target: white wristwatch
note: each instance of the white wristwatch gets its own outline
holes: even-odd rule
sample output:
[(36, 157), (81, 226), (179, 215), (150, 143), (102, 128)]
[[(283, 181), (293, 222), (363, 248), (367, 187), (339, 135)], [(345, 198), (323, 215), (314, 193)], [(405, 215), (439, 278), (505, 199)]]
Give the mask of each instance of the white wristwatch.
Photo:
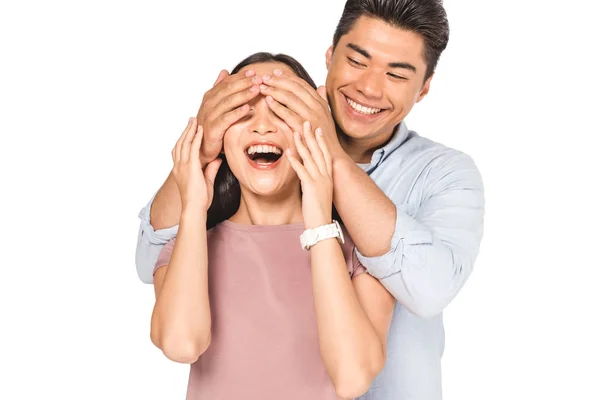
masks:
[(303, 249), (308, 250), (314, 245), (319, 242), (326, 239), (333, 238), (337, 238), (342, 245), (344, 241), (343, 233), (339, 224), (335, 219), (332, 224), (325, 225), (315, 228), (306, 230), (302, 233), (300, 237), (301, 245)]

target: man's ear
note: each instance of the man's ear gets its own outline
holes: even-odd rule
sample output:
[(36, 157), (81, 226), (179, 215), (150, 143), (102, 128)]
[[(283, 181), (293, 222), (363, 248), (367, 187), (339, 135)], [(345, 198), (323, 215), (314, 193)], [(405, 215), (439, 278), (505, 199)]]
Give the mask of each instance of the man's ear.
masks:
[(427, 80), (423, 86), (416, 101), (417, 103), (419, 102), (429, 93), (431, 81), (433, 77), (433, 74), (431, 77), (427, 79)]
[(326, 66), (327, 70), (329, 70), (331, 63), (332, 56), (333, 52), (333, 45), (331, 45), (326, 52)]

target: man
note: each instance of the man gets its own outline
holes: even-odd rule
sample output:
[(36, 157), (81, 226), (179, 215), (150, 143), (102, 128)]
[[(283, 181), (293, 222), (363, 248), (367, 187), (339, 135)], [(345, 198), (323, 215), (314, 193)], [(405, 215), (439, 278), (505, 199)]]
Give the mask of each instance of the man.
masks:
[[(469, 276), (476, 258), (483, 231), (484, 199), (480, 174), (469, 156), (419, 136), (402, 122), (413, 106), (427, 95), (438, 60), (448, 41), (449, 31), (446, 14), (440, 0), (348, 0), (326, 57), (328, 72), (325, 88), (319, 88), (318, 94), (295, 78), (276, 71), (270, 76), (231, 76), (221, 73), (214, 87), (205, 95), (197, 121), (211, 137), (206, 137), (200, 154), (206, 163), (217, 157), (222, 145), (222, 136), (229, 126), (249, 112), (248, 101), (260, 94), (265, 95), (272, 110), (299, 133), (303, 120), (323, 129), (334, 160), (334, 203), (356, 246), (359, 258), (370, 274), (378, 278), (397, 300), (389, 335), (386, 366), (371, 388), (361, 399), (392, 400), (441, 400), (441, 358), (444, 346), (442, 310), (454, 298)], [(176, 234), (181, 204), (173, 181), (170, 176), (155, 197), (140, 214), (141, 222), (136, 259), (139, 277), (145, 282), (152, 282), (151, 271), (161, 247)]]

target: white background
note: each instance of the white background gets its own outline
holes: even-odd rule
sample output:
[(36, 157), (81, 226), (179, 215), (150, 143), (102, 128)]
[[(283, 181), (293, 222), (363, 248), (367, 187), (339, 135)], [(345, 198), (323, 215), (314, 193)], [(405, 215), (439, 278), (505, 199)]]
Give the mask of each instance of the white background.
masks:
[[(344, 0), (173, 2), (111, 1), (2, 1), (0, 8), (0, 120), (1, 226), (0, 328), (0, 399), (184, 399), (188, 367), (170, 362), (149, 341), (149, 324), (153, 301), (153, 287), (140, 283), (135, 272), (134, 254), (138, 225), (137, 213), (163, 181), (171, 167), (170, 150), (221, 68), (231, 69), (238, 61), (257, 51), (286, 52), (302, 62), (320, 85), (325, 77), (324, 55), (343, 7)], [(445, 2), (451, 25), (451, 41), (440, 62), (430, 95), (406, 119), (411, 130), (471, 154), (483, 174), (487, 201), (484, 239), (473, 276), (445, 314), (447, 337), (443, 363), (445, 399), (600, 399), (600, 361), (599, 226), (598, 97), (598, 31), (591, 1), (509, 1), (457, 0)]]

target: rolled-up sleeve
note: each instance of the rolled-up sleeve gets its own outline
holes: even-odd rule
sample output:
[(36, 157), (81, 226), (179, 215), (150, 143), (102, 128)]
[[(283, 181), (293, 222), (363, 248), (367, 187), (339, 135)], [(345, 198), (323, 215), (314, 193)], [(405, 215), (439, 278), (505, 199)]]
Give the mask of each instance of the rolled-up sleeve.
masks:
[(483, 233), (483, 223), (485, 202), (481, 176), (472, 159), (461, 152), (452, 158), (442, 166), (431, 172), (423, 188), (423, 201), (415, 208), (400, 203), (401, 199), (395, 199), (393, 191), (389, 196), (396, 205), (396, 222), (389, 252), (377, 257), (366, 257), (357, 252), (357, 256), (369, 273), (379, 279), (392, 295), (412, 313), (425, 318), (439, 314), (457, 294), (471, 273), (479, 248)]
[(153, 196), (149, 203), (139, 212), (140, 223), (135, 258), (136, 268), (138, 276), (143, 283), (153, 284), (153, 271), (159, 255), (163, 247), (172, 239), (176, 236), (178, 229), (178, 225), (168, 228), (159, 230), (155, 230), (150, 223), (150, 211), (154, 196)]

